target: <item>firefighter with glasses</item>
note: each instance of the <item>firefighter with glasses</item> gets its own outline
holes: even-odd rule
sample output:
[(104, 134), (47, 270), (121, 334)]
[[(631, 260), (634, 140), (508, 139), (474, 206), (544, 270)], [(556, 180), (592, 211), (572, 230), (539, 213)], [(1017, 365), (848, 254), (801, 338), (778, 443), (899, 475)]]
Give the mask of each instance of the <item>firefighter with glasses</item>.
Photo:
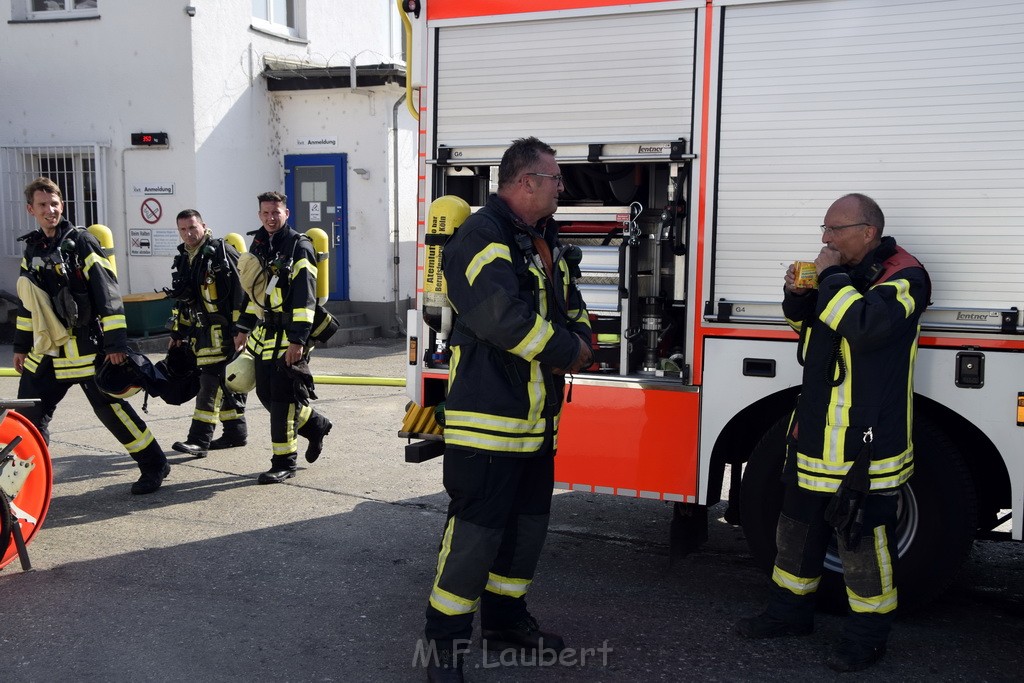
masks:
[[(220, 238), (214, 238), (197, 210), (187, 209), (177, 214), (176, 223), (182, 240), (172, 266), (172, 287), (167, 293), (177, 301), (173, 313), (168, 363), (184, 354), (193, 357), (184, 362), (193, 362), (199, 369), (199, 389), (190, 428), (185, 441), (172, 444), (172, 450), (201, 458), (211, 450), (245, 446), (247, 438), (245, 415), (246, 394), (232, 392), (224, 386), (224, 368), (236, 352), (236, 335), (241, 346), (246, 336), (235, 328), (243, 296), (237, 269), (239, 255), (235, 248)], [(213, 439), (217, 421), (223, 423), (223, 433), (218, 439)]]
[(797, 283), (793, 265), (786, 274), (783, 310), (790, 325), (800, 333), (799, 354), (804, 367), (801, 394), (790, 426), (784, 478), (785, 493), (777, 529), (778, 545), (770, 603), (764, 614), (741, 620), (735, 627), (740, 636), (757, 639), (810, 634), (813, 628), (814, 602), (829, 541), (836, 534), (850, 610), (842, 636), (825, 663), (837, 671), (856, 671), (870, 667), (883, 656), (897, 605), (896, 540), (897, 492), (913, 473), (912, 423), (913, 375), (921, 317), (929, 302), (931, 285), (923, 265), (883, 233), (884, 217), (878, 205), (866, 195), (851, 194), (834, 201), (824, 217), (821, 251), (815, 261), (818, 280), (816, 289)]
[(471, 634), (474, 613), (480, 608), (482, 637), (489, 650), (508, 649), (562, 651), (562, 637), (542, 630), (527, 609), (525, 597), (534, 576), (548, 527), (565, 374), (580, 371), (592, 363), (590, 319), (575, 283), (581, 251), (559, 242), (557, 229), (550, 219), (558, 205), (561, 178), (554, 149), (534, 137), (514, 141), (500, 162), (497, 194), (461, 225), (443, 249), (443, 264), (449, 300), (458, 317), (452, 334), (449, 384), (445, 407), (443, 484), (451, 499), (426, 616), (425, 636), (429, 644), (428, 680), (462, 680), (463, 656)]
[(74, 227), (63, 216), (62, 192), (52, 180), (40, 176), (25, 188), (27, 210), (39, 228), (18, 239), (26, 244), (17, 285), (20, 301), (13, 350), (14, 369), (20, 374), (18, 398), (38, 399), (36, 406), (19, 410), (36, 426), (49, 444), (49, 425), (58, 404), (74, 384), (80, 386), (100, 421), (137, 462), (142, 476), (130, 487), (133, 494), (148, 494), (157, 491), (170, 470), (166, 457), (146, 424), (128, 402), (101, 392), (93, 380), (100, 360), (116, 365), (124, 364), (128, 350), (126, 321), (116, 275), (99, 242), (89, 231)]

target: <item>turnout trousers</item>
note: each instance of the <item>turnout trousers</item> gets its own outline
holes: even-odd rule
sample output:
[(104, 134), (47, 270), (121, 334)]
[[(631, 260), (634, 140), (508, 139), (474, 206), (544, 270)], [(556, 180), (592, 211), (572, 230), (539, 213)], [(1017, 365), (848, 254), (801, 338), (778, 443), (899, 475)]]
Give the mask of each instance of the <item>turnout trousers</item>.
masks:
[(525, 596), (533, 578), (548, 529), (554, 476), (554, 453), (531, 457), (509, 457), (450, 446), (444, 454), (443, 484), (451, 499), (438, 557), (436, 573), (426, 612), (425, 638), (436, 641), (449, 641), (471, 638), (473, 614), (481, 607), (482, 628), (499, 630), (513, 625), (527, 613)]
[[(864, 502), (863, 533), (858, 546), (850, 551), (839, 541), (838, 547), (851, 615), (844, 626), (846, 638), (872, 646), (885, 645), (897, 607), (896, 573), (895, 568), (897, 556), (895, 537), (897, 497), (894, 491), (867, 495)], [(773, 617), (792, 623), (811, 624), (814, 616), (814, 596), (821, 579), (826, 552), (834, 530), (823, 518), (832, 496), (813, 493), (794, 485), (787, 485), (777, 529), (777, 555), (773, 572), (774, 585), (768, 611)]]
[(258, 328), (254, 335), (262, 341), (255, 359), (256, 394), (261, 403), (270, 412), (270, 420), (272, 447), (271, 471), (296, 470), (298, 437), (307, 438), (322, 431), (328, 419), (307, 404), (303, 405), (295, 400), (293, 382), (278, 365), (289, 345), (282, 332)]
[(18, 399), (38, 399), (39, 403), (33, 407), (18, 410), (39, 430), (45, 441), (49, 445), (50, 436), (48, 427), (54, 415), (57, 406), (71, 387), (77, 385), (81, 387), (94, 412), (104, 426), (122, 445), (136, 462), (143, 473), (161, 472), (166, 464), (166, 457), (150, 430), (131, 405), (124, 400), (112, 397), (99, 390), (91, 376), (78, 382), (65, 382), (56, 380), (51, 356), (44, 356), (33, 373), (26, 368), (20, 377)]
[(208, 448), (213, 436), (217, 422), (223, 423), (225, 437), (237, 442), (245, 441), (247, 437), (247, 429), (245, 419), (246, 394), (231, 393), (224, 385), (224, 371), (227, 361), (200, 366), (200, 387), (196, 399), (192, 420), (186, 441), (204, 449)]

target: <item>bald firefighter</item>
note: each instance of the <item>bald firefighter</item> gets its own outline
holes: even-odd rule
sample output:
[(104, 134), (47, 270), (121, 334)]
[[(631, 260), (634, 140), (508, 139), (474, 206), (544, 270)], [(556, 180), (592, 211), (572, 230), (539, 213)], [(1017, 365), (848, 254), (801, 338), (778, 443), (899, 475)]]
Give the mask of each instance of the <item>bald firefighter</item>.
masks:
[(820, 582), (827, 545), (835, 532), (851, 611), (842, 635), (825, 663), (842, 672), (867, 669), (883, 656), (897, 605), (896, 540), (897, 492), (913, 473), (912, 423), (913, 373), (921, 316), (928, 305), (932, 285), (922, 264), (883, 233), (885, 218), (877, 203), (863, 194), (849, 194), (832, 203), (821, 226), (823, 247), (815, 261), (818, 278), (817, 289), (798, 286), (793, 265), (786, 274), (783, 310), (790, 324), (800, 333), (800, 354), (804, 365), (802, 389), (790, 429), (784, 477), (786, 488), (777, 530), (778, 551), (774, 566), (772, 595), (766, 612), (737, 623), (737, 634), (749, 638), (808, 635), (813, 629), (814, 596)]

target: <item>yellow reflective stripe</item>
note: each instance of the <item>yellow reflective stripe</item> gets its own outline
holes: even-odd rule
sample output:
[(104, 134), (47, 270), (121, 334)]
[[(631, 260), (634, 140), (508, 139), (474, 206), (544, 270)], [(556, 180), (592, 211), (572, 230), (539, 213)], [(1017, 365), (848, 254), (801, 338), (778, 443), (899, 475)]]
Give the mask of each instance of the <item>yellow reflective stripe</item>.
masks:
[(95, 372), (94, 366), (89, 366), (69, 369), (59, 370), (55, 368), (54, 375), (57, 380), (81, 380), (94, 376)]
[[(825, 428), (823, 443), (823, 458), (827, 461), (840, 464), (846, 460), (846, 431), (851, 424), (850, 417), (850, 411), (852, 404), (852, 388), (853, 365), (848, 342), (842, 338), (840, 345), (840, 350), (846, 369), (846, 380), (839, 385), (831, 388), (827, 411), (829, 416)], [(838, 366), (835, 371), (839, 371)]]
[(457, 345), (451, 347), (452, 354), (449, 363), (449, 368), (448, 391), (450, 391), (457, 374), (459, 363), (461, 359), (461, 346)]
[(113, 314), (115, 315), (104, 316), (101, 320), (101, 325), (104, 332), (121, 329), (126, 329), (126, 320), (124, 314)]
[(826, 493), (835, 493), (838, 489), (840, 480), (836, 479), (835, 480), (824, 478), (811, 477), (802, 472), (798, 472), (797, 477), (797, 481), (800, 488), (807, 490)]
[(834, 330), (837, 328), (843, 316), (853, 303), (862, 298), (859, 292), (853, 287), (848, 285), (840, 289), (836, 294), (828, 303), (822, 313), (818, 316), (827, 326)]
[(31, 332), (32, 330), (31, 318), (21, 317), (23, 316), (18, 316), (16, 322), (16, 328), (21, 331)]
[(888, 548), (886, 531), (884, 526), (879, 526), (874, 528), (872, 537), (873, 541), (873, 547), (879, 572), (881, 594), (877, 596), (860, 596), (847, 586), (847, 591), (849, 604), (852, 611), (860, 613), (877, 613), (882, 614), (890, 612), (897, 607), (897, 589), (893, 582), (893, 572), (892, 559)]
[(510, 352), (527, 360), (532, 361), (543, 349), (554, 334), (554, 328), (546, 321), (541, 316), (537, 315), (533, 326), (520, 342), (511, 349)]
[(435, 579), (429, 599), (430, 605), (444, 614), (451, 616), (475, 612), (479, 603), (479, 599), (472, 599), (463, 598), (440, 588), (439, 583), (441, 577), (451, 550), (451, 544), (456, 518), (451, 516), (446, 526), (439, 553)]
[(524, 579), (505, 577), (493, 573), (489, 573), (485, 590), (495, 594), (513, 597), (517, 598), (525, 595), (531, 582), (531, 579)]
[(852, 462), (836, 463), (828, 462), (821, 459), (797, 452), (797, 461), (798, 467), (811, 473), (842, 478), (851, 467)]
[(785, 320), (788, 325), (793, 329), (798, 332), (802, 330), (803, 326), (803, 320), (794, 320), (787, 317)]
[(109, 261), (104, 256), (90, 252), (83, 261), (83, 272), (88, 279), (89, 273), (93, 265), (98, 264), (107, 270), (113, 275), (113, 270)]
[(32, 373), (36, 372), (38, 368), (40, 357), (33, 357), (33, 354), (30, 353), (26, 358), (24, 365), (25, 370)]
[(531, 362), (530, 367), (531, 376), (527, 386), (527, 392), (529, 399), (528, 421), (534, 423), (540, 422), (545, 400), (546, 390), (543, 376), (539, 362)]
[(224, 410), (219, 412), (218, 417), (221, 422), (226, 422), (234, 420), (240, 419), (244, 414), (236, 410)]
[(869, 469), (870, 476), (874, 476), (884, 474), (890, 474), (898, 471), (909, 465), (913, 460), (913, 451), (911, 447), (897, 455), (877, 460), (872, 460)]
[(510, 263), (512, 262), (509, 249), (507, 245), (499, 243), (490, 243), (481, 251), (474, 255), (467, 267), (465, 275), (471, 287), (474, 283), (476, 278), (480, 273), (484, 267), (497, 259), (504, 259)]
[[(531, 264), (529, 271), (534, 275), (536, 282), (536, 286), (538, 309), (537, 314), (546, 321), (549, 317), (548, 311), (547, 282), (546, 277), (543, 270)], [(539, 261), (539, 256), (534, 255), (535, 260)]]
[(294, 308), (292, 311), (292, 321), (302, 323), (312, 323), (314, 313), (313, 308)]
[(539, 450), (543, 442), (543, 436), (520, 436), (494, 435), (453, 429), (446, 424), (445, 433), (445, 442), (450, 445), (489, 451), (524, 453), (530, 453)]
[(309, 270), (315, 278), (316, 273), (316, 269), (307, 258), (302, 258), (294, 263), (291, 271), (290, 280), (294, 280), (302, 270)]
[(193, 414), (192, 419), (199, 422), (210, 424), (217, 424), (217, 418), (213, 412), (196, 409)]
[(129, 417), (120, 404), (111, 404), (111, 408), (118, 419), (135, 439), (123, 445), (129, 454), (140, 452), (154, 442), (154, 437), (148, 427), (140, 431), (138, 427), (133, 420)]
[(812, 578), (807, 578), (799, 577), (776, 566), (773, 569), (773, 581), (779, 586), (797, 595), (806, 595), (816, 591), (820, 582), (820, 576)]
[(905, 311), (905, 317), (908, 318), (912, 315), (916, 307), (915, 302), (910, 293), (910, 282), (904, 279), (882, 282), (875, 286), (890, 286), (896, 288), (896, 299), (903, 307)]
[(543, 434), (544, 423), (538, 421), (468, 411), (446, 410), (445, 415), (446, 426), (462, 427), (484, 429), (514, 433)]
[(272, 442), (272, 454), (276, 456), (287, 455), (293, 454), (297, 452), (297, 436), (295, 428), (295, 420), (296, 416), (295, 409), (295, 404), (290, 404), (288, 410), (286, 421), (286, 441), (282, 442)]
[(872, 477), (870, 488), (872, 491), (881, 490), (889, 490), (894, 489), (906, 483), (910, 478), (914, 471), (914, 466), (911, 464), (892, 477)]

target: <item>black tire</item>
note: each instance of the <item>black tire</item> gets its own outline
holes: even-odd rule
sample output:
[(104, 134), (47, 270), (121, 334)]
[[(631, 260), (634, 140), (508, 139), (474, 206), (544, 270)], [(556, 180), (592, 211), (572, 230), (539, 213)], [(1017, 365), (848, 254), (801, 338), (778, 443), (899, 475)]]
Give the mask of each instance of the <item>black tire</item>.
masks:
[[(969, 553), (976, 529), (977, 511), (976, 494), (970, 474), (959, 451), (940, 429), (925, 419), (916, 419), (914, 428), (915, 473), (900, 494), (896, 535), (899, 558), (897, 571), (900, 611), (906, 613), (926, 605), (948, 588)], [(785, 436), (789, 418), (785, 416), (767, 432), (752, 453), (744, 471), (741, 496), (742, 524), (749, 548), (757, 565), (767, 572), (771, 571), (776, 552), (775, 530), (782, 503), (783, 486), (780, 479), (785, 453)], [(830, 610), (844, 610), (847, 602), (841, 574), (842, 568), (833, 541), (826, 557), (822, 583), (819, 589), (819, 605)]]

